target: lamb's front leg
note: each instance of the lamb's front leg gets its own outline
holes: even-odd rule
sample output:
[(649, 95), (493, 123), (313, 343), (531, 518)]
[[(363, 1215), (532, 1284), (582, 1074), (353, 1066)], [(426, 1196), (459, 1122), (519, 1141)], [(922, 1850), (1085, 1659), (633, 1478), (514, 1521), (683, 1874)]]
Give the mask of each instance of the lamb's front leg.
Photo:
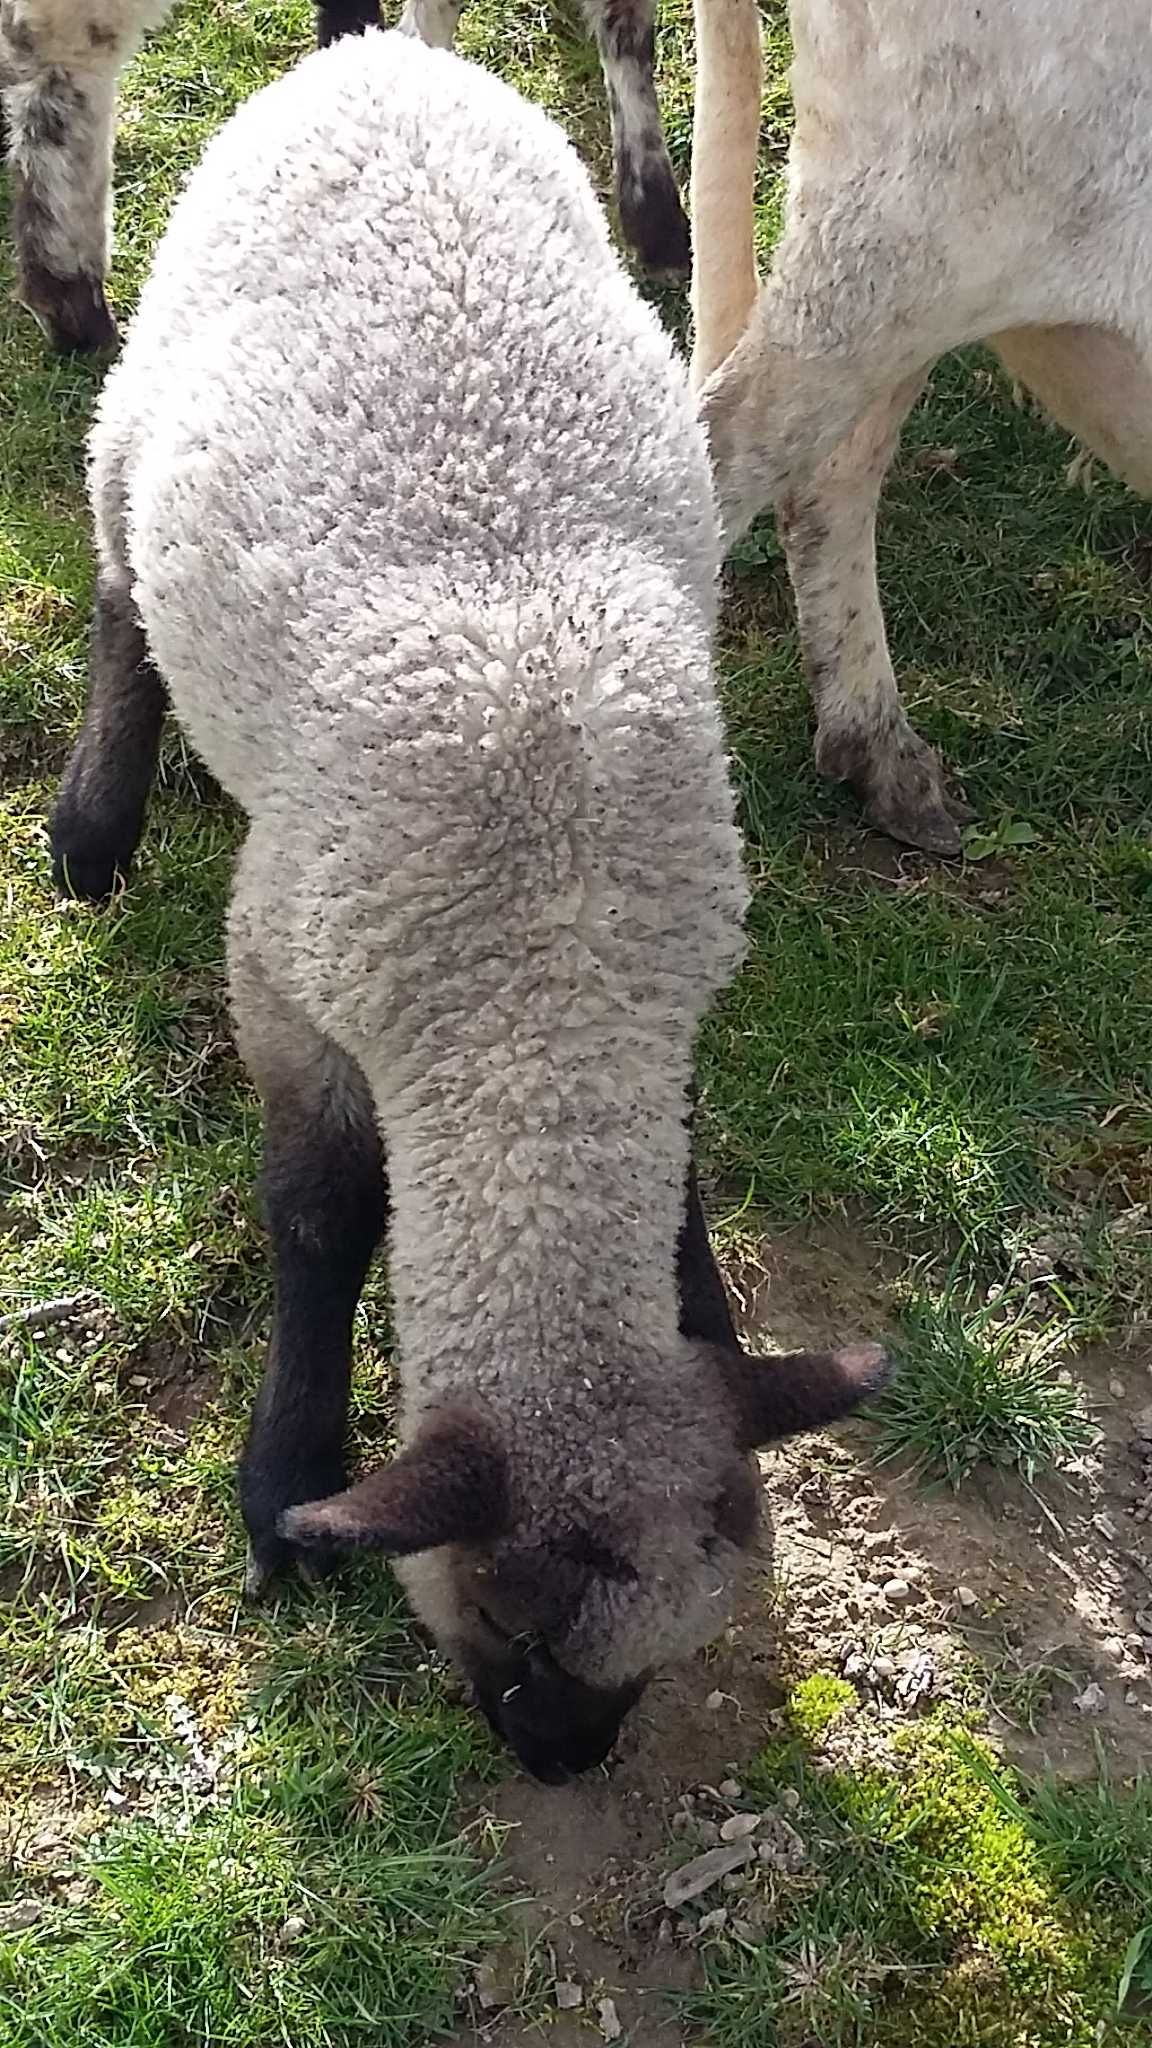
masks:
[(618, 205), (623, 235), (649, 272), (677, 277), (687, 276), (691, 260), (690, 232), (666, 145), (654, 78), (656, 0), (583, 0), (584, 12), (598, 44), (609, 101)]
[(264, 1117), (263, 1195), (274, 1263), (274, 1316), (263, 1381), (255, 1404), (240, 1468), (240, 1498), (249, 1540), (247, 1590), (256, 1597), (291, 1559), (294, 1550), (276, 1531), (283, 1509), (333, 1494), (346, 1485), (345, 1445), (354, 1313), (372, 1255), (384, 1231), (387, 1205), (383, 1155), (369, 1092), (359, 1068), (274, 990), (235, 912), (229, 962), (230, 991), (240, 1050), (261, 1094)]
[(60, 351), (94, 351), (114, 344), (118, 334), (104, 294), (110, 242), (111, 177), (117, 74), (135, 39), (131, 37), (122, 52), (113, 44), (93, 51), (93, 65), (82, 68), (53, 62), (47, 41), (43, 53), (23, 16), (11, 18), (0, 13), (0, 68), (10, 170), (10, 214), (16, 250), (17, 295), (39, 321), (53, 346)]
[(366, 29), (380, 26), (380, 14), (378, 0), (317, 0), (316, 9), (317, 43), (321, 47), (325, 47), (349, 34), (363, 33)]

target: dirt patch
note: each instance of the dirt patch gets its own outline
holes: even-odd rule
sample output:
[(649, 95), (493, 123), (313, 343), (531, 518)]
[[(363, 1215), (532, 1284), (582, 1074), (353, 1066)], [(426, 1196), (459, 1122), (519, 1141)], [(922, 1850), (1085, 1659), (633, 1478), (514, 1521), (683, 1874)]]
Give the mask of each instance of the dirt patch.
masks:
[(812, 840), (820, 875), (831, 884), (904, 896), (932, 890), (963, 904), (994, 911), (1008, 903), (1016, 883), (1011, 863), (995, 857), (981, 861), (949, 862), (900, 845), (883, 834), (865, 829), (848, 834), (829, 832)]
[[(517, 1895), (523, 1953), (533, 1954), (547, 2019), (474, 2007), (460, 2042), (548, 2043), (557, 2048), (620, 2036), (636, 2048), (673, 2048), (686, 2041), (675, 1998), (700, 1980), (700, 1947), (663, 1905), (663, 1884), (678, 1855), (677, 1810), (703, 1787), (722, 1787), (780, 1726), (787, 1679), (818, 1667), (848, 1676), (877, 1723), (897, 1725), (943, 1696), (979, 1708), (992, 1739), (1020, 1767), (1083, 1775), (1096, 1769), (1098, 1743), (1119, 1778), (1138, 1772), (1152, 1742), (1152, 1542), (1144, 1515), (1152, 1472), (1152, 1360), (1097, 1351), (1075, 1366), (1102, 1432), (1099, 1450), (1068, 1475), (1031, 1489), (1005, 1474), (956, 1494), (929, 1490), (909, 1473), (870, 1464), (865, 1425), (788, 1445), (762, 1461), (774, 1526), (775, 1571), (756, 1574), (726, 1639), (696, 1664), (657, 1683), (635, 1714), (609, 1770), (557, 1791), (512, 1778), (482, 1803), (507, 1832), (502, 1864)], [(764, 1349), (877, 1333), (886, 1318), (886, 1272), (874, 1249), (846, 1230), (818, 1229), (769, 1244), (756, 1268), (737, 1276), (749, 1339)], [(556, 1986), (578, 1987), (578, 2010), (555, 2010)], [(493, 1979), (513, 1969), (508, 1957), (495, 1959)]]

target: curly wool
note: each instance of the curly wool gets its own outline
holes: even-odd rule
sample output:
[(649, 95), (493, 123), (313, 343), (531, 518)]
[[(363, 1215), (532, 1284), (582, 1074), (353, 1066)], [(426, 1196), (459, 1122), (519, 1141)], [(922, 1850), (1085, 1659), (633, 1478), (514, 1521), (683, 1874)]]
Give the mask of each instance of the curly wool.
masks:
[[(391, 1271), (408, 1437), (427, 1405), (467, 1384), (498, 1416), (522, 1498), (547, 1527), (571, 1494), (608, 1503), (641, 1483), (665, 1501), (717, 1487), (723, 1450), (702, 1441), (698, 1358), (679, 1336), (674, 1259), (687, 1165), (687, 1095), (694, 1037), (704, 1009), (741, 959), (745, 887), (710, 665), (719, 543), (705, 450), (679, 360), (619, 265), (582, 167), (553, 123), (487, 73), (394, 35), (373, 34), (314, 56), (246, 104), (211, 146), (176, 209), (93, 436), (93, 483), (107, 575), (127, 556), (143, 625), (182, 724), (251, 820), (233, 907), (233, 945), (255, 949), (274, 984), (363, 1067), (386, 1139), (393, 1204)], [(682, 1577), (685, 1603), (648, 1621), (655, 1656), (669, 1634), (702, 1640), (716, 1627), (714, 1592), (668, 1527), (668, 1584)]]

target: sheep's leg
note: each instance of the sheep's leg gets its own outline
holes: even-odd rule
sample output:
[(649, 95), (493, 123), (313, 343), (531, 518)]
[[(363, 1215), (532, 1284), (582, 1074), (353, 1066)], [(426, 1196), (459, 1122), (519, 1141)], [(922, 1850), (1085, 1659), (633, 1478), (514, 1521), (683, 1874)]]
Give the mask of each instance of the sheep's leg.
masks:
[(88, 696), (82, 728), (66, 767), (52, 817), (51, 834), (54, 876), (62, 892), (95, 901), (103, 900), (128, 873), (140, 837), (148, 797), (155, 774), (166, 699), (163, 681), (150, 658), (125, 571), (106, 568), (98, 579), (90, 638)]
[(947, 793), (939, 756), (914, 732), (903, 709), (889, 654), (876, 574), (875, 525), (880, 489), (898, 440), (900, 425), (919, 392), (922, 379), (914, 377), (875, 404), (837, 449), (808, 474), (794, 473), (777, 503), (777, 516), (795, 596), (804, 663), (817, 715), (815, 758), (820, 773), (853, 786), (872, 825), (899, 841), (947, 856), (960, 853), (959, 822), (966, 813)]
[(349, 34), (355, 34), (380, 25), (380, 14), (378, 0), (317, 0), (316, 12), (318, 45), (323, 48)]
[(1152, 496), (1152, 362), (1130, 339), (1113, 331), (1084, 326), (1022, 327), (990, 337), (1011, 375), (1028, 387), (1058, 422), (1109, 465), (1117, 476), (1144, 495)]
[(583, 0), (585, 14), (599, 49), (609, 101), (619, 216), (624, 236), (649, 271), (679, 277), (687, 276), (691, 259), (690, 232), (666, 146), (654, 79), (656, 0)]
[(924, 366), (906, 365), (896, 379), (885, 362), (849, 352), (810, 356), (772, 344), (772, 299), (769, 287), (749, 333), (705, 388), (701, 399), (727, 532), (733, 536), (762, 503), (774, 503), (796, 599), (801, 646), (817, 715), (816, 762), (822, 773), (851, 782), (874, 825), (901, 841), (950, 856), (959, 852), (961, 808), (949, 797), (937, 753), (918, 737), (904, 714), (890, 660), (876, 579), (875, 520), (881, 484), (898, 441), (900, 427), (923, 382)]
[[(0, 26), (0, 75), (4, 80), (3, 105), (8, 135), (11, 222), (16, 251), (18, 296), (35, 315), (54, 347), (62, 351), (94, 351), (114, 344), (118, 334), (103, 291), (110, 245), (110, 193), (117, 74), (124, 54), (114, 49), (99, 67), (80, 69), (37, 61), (33, 34), (22, 21)], [(21, 39), (15, 51), (11, 43), (18, 30)]]
[(266, 1364), (240, 1467), (240, 1497), (249, 1539), (248, 1590), (257, 1595), (293, 1555), (292, 1546), (277, 1534), (277, 1518), (285, 1508), (340, 1492), (346, 1484), (345, 1443), (354, 1314), (371, 1258), (386, 1226), (386, 1192), (383, 1155), (367, 1084), (354, 1062), (313, 1028), (294, 1005), (278, 996), (249, 946), (239, 936), (236, 916), (229, 962), (230, 991), (240, 1050), (262, 1098), (264, 1121), (263, 1197), (274, 1262), (274, 1317)]
[(429, 47), (448, 49), (452, 48), (464, 0), (407, 0), (398, 25), (399, 31), (421, 41)]

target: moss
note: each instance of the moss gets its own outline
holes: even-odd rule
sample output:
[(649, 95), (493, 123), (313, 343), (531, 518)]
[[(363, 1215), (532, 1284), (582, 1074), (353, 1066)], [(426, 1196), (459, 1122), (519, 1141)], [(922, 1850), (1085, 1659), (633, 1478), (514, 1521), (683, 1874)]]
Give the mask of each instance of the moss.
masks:
[[(768, 1879), (767, 1934), (755, 1953), (716, 1950), (709, 1989), (691, 2008), (717, 2048), (866, 2048), (1099, 2048), (1126, 2038), (1115, 2014), (1126, 1948), (1139, 1930), (1145, 1908), (1139, 1895), (1094, 1897), (1069, 1884), (1059, 1858), (1048, 1852), (1052, 1804), (1078, 1798), (1077, 1788), (1052, 1788), (1043, 1826), (1014, 1775), (944, 1710), (895, 1734), (873, 1765), (828, 1769), (818, 1754), (819, 1736), (846, 1704), (843, 1682), (818, 1673), (793, 1692), (788, 1717), (803, 1738), (765, 1752), (753, 1774), (776, 1791), (790, 1781), (802, 1796), (792, 1818), (807, 1846), (808, 1864), (794, 1879)], [(1079, 1808), (1079, 1841), (1088, 1816), (1099, 1813), (1102, 1854), (1116, 1834), (1117, 1809), (1144, 1820), (1140, 1797), (1110, 1790), (1104, 1806)], [(869, 1720), (860, 1715), (861, 1748), (868, 1744)]]
[(787, 1713), (790, 1724), (797, 1734), (815, 1743), (841, 1715), (857, 1708), (859, 1702), (855, 1689), (848, 1681), (830, 1673), (817, 1671), (800, 1681), (792, 1690), (787, 1705)]

